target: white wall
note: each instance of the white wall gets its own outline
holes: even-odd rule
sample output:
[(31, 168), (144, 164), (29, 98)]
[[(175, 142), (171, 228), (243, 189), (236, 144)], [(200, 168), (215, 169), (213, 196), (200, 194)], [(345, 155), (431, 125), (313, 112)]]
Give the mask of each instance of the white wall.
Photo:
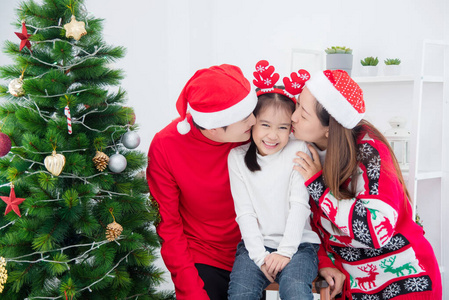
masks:
[[(123, 81), (123, 88), (127, 90), (129, 97), (128, 105), (135, 108), (142, 141), (140, 150), (147, 152), (152, 136), (176, 116), (175, 102), (184, 84), (195, 70), (215, 64), (228, 63), (239, 65), (250, 79), (255, 63), (261, 59), (268, 59), (283, 77), (290, 73), (290, 54), (292, 48), (303, 48), (321, 50), (329, 46), (338, 45), (348, 46), (354, 49), (354, 64), (353, 75), (360, 74), (359, 60), (367, 56), (378, 56), (381, 62), (384, 58), (399, 57), (403, 60), (403, 74), (415, 75), (419, 65), (419, 48), (423, 39), (442, 39), (449, 36), (445, 21), (449, 16), (445, 0), (379, 0), (375, 1), (341, 0), (308, 1), (288, 0), (269, 1), (265, 0), (232, 0), (222, 1), (200, 0), (182, 1), (166, 0), (162, 1), (148, 0), (85, 0), (86, 8), (95, 16), (105, 19), (104, 38), (110, 44), (127, 46), (128, 52), (127, 57), (117, 63), (117, 67), (126, 70), (126, 77)], [(20, 2), (13, 0), (0, 0), (0, 42), (6, 40), (19, 41), (13, 32), (19, 30), (10, 26), (16, 16), (13, 10)], [(389, 128), (385, 120), (376, 113), (371, 120), (382, 129)], [(391, 93), (398, 98), (411, 97), (406, 93), (392, 89)], [(0, 53), (0, 65), (10, 64), (9, 59)], [(404, 108), (398, 105), (385, 108), (399, 110)], [(168, 283), (163, 288), (171, 288), (172, 284)], [(372, 97), (383, 97), (378, 93)]]

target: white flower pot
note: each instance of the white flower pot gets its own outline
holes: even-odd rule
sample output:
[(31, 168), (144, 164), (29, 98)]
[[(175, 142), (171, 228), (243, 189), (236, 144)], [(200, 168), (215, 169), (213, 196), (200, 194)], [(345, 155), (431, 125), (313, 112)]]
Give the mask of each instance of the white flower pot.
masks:
[(401, 71), (401, 66), (399, 65), (385, 65), (384, 68), (384, 75), (389, 76), (396, 76), (400, 75)]
[(362, 66), (362, 75), (365, 76), (377, 76), (378, 74), (378, 66)]
[(342, 70), (346, 71), (350, 76), (351, 74), (352, 67), (353, 61), (353, 56), (352, 54), (340, 53), (336, 53), (332, 54), (327, 54), (326, 57), (326, 69), (331, 70)]

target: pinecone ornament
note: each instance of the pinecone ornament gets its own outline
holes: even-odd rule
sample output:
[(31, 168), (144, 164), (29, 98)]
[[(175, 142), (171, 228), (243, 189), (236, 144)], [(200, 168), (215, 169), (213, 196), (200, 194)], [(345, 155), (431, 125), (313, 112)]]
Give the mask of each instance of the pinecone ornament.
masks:
[(96, 154), (93, 159), (92, 159), (97, 169), (102, 172), (103, 171), (105, 170), (109, 162), (109, 157), (104, 153), (100, 151), (96, 151)]
[(118, 238), (121, 234), (123, 230), (123, 228), (121, 225), (114, 221), (114, 222), (107, 225), (106, 230), (106, 237), (109, 241), (113, 241)]

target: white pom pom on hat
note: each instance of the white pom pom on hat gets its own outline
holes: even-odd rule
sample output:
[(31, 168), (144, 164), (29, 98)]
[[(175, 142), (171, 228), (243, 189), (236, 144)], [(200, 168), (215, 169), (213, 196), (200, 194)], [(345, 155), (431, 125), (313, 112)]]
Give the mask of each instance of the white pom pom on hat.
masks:
[(305, 84), (311, 93), (317, 100), (327, 111), (338, 122), (344, 127), (348, 129), (354, 128), (362, 119), (365, 113), (365, 103), (363, 99), (363, 91), (355, 81), (343, 70), (325, 70), (314, 74)]
[(177, 127), (178, 132), (183, 135), (188, 133), (190, 131), (191, 127), (187, 120), (187, 118), (186, 118), (180, 122), (178, 122)]
[(176, 103), (176, 107), (182, 119), (177, 125), (177, 129), (180, 134), (185, 134), (189, 132), (191, 127), (186, 118), (187, 109), (191, 113), (192, 117), (196, 124), (206, 129), (211, 129), (226, 126), (242, 120), (252, 113), (257, 103), (256, 93), (252, 91), (250, 83), (244, 76), (240, 68), (232, 65), (223, 64), (221, 65), (199, 70), (192, 76), (183, 89)]

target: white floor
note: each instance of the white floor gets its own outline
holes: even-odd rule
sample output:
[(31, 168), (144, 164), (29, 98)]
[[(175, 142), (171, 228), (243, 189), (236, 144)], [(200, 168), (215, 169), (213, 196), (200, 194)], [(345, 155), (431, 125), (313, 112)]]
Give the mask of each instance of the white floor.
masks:
[[(266, 300), (278, 300), (280, 299), (279, 296), (278, 292), (274, 291), (267, 291), (267, 293)], [(320, 295), (316, 294), (314, 294), (314, 300), (318, 300), (320, 299)]]

